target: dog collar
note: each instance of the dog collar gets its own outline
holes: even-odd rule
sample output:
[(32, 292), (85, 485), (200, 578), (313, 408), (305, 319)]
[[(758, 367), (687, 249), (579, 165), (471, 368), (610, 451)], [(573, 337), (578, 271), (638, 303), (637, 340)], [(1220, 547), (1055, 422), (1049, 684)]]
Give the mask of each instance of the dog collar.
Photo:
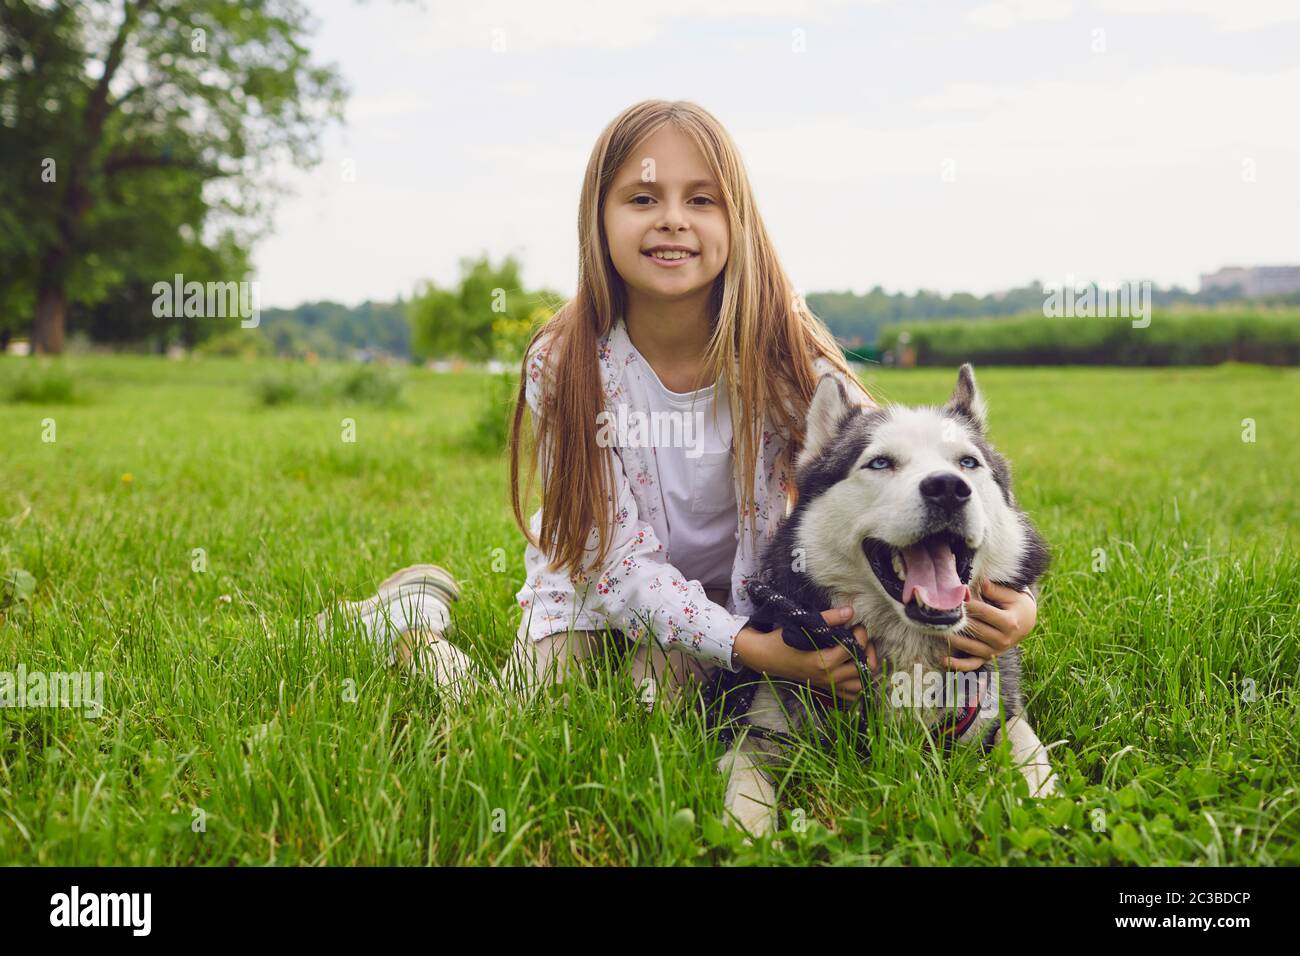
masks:
[[(979, 715), (981, 704), (980, 682), (978, 678), (974, 681), (974, 700), (963, 707), (954, 709), (931, 729), (930, 737), (942, 739), (946, 750), (954, 742), (964, 735), (974, 723)], [(982, 667), (973, 673), (977, 675), (985, 673), (986, 668)], [(958, 672), (949, 671), (950, 674)]]

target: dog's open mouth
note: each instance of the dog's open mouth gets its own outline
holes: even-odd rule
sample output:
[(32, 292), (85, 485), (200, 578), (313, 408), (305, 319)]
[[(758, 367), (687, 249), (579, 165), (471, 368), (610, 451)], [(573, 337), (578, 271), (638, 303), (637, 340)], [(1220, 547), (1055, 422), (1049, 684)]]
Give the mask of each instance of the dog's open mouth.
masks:
[(922, 539), (907, 547), (899, 548), (873, 538), (864, 539), (862, 547), (871, 567), (887, 593), (902, 604), (908, 617), (920, 623), (933, 626), (949, 626), (959, 622), (964, 612), (963, 606), (969, 595), (968, 585), (975, 551), (961, 538), (951, 532), (941, 532)]

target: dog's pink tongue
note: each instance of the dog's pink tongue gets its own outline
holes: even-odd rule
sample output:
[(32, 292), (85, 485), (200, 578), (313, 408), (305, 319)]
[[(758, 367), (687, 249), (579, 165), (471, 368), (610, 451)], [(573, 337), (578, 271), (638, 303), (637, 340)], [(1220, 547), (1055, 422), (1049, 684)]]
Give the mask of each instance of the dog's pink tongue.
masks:
[(937, 610), (952, 610), (961, 605), (967, 598), (969, 588), (961, 582), (956, 569), (956, 558), (947, 542), (933, 541), (928, 543), (920, 543), (904, 549), (903, 553), (906, 569), (902, 601), (904, 605), (909, 603), (914, 592), (918, 593), (924, 604)]

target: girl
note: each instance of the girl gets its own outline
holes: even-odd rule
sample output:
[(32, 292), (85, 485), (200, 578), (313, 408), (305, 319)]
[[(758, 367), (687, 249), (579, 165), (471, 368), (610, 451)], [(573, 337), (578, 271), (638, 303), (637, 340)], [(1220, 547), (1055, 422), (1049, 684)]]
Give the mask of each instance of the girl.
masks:
[[(735, 145), (715, 117), (689, 102), (645, 101), (623, 111), (600, 135), (586, 169), (579, 210), (580, 266), (577, 293), (531, 340), (524, 361), (509, 443), (511, 505), (526, 540), (526, 579), (516, 595), (522, 618), (506, 675), (531, 690), (566, 677), (575, 661), (598, 650), (606, 634), (631, 647), (633, 678), (676, 699), (688, 682), (743, 665), (775, 677), (805, 682), (851, 701), (862, 692), (858, 671), (845, 650), (801, 651), (785, 645), (779, 630), (765, 633), (746, 626), (753, 609), (744, 586), (797, 494), (792, 478), (806, 412), (820, 375), (833, 374), (864, 407), (873, 404), (826, 328), (804, 308), (774, 253)], [(465, 657), (440, 637), (456, 585), (440, 568), (419, 566), (396, 574), (362, 609), (371, 620), (392, 616), (398, 655), (409, 659), (414, 648), (453, 686), (469, 673)], [(1034, 601), (1020, 592), (985, 584), (984, 591), (1004, 607), (971, 601), (972, 634), (953, 643), (975, 656), (950, 662), (954, 669), (972, 669), (1021, 640), (1036, 622)], [(542, 505), (525, 527), (522, 508), (532, 489), (533, 465), (542, 475)], [(522, 442), (525, 404), (533, 416), (535, 451)], [(850, 608), (824, 610), (831, 624), (848, 624)], [(854, 629), (875, 670), (874, 652), (860, 624)], [(526, 488), (520, 489), (520, 457), (530, 463)]]

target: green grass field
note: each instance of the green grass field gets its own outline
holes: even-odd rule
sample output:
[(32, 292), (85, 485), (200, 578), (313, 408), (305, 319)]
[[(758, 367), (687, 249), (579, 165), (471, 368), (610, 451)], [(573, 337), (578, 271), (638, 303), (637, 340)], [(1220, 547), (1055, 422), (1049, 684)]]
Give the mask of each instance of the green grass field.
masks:
[[(0, 709), (0, 862), (34, 864), (1034, 864), (1300, 864), (1298, 675), (1300, 370), (1233, 366), (1189, 370), (981, 369), (980, 379), (991, 405), (994, 438), (1014, 462), (1019, 495), (1054, 548), (1037, 630), (1024, 642), (1032, 718), (1061, 778), (1064, 796), (1032, 802), (1003, 751), (938, 761), (900, 730), (878, 729), (870, 764), (813, 748), (798, 751), (784, 780), (781, 839), (745, 846), (718, 826), (725, 783), (713, 768), (720, 751), (691, 714), (639, 710), (638, 690), (614, 661), (590, 668), (586, 679), (524, 708), (485, 692), (462, 707), (442, 702), (433, 686), (386, 669), (359, 639), (321, 642), (306, 622), (331, 598), (363, 596), (394, 568), (427, 560), (448, 565), (466, 585), (451, 637), (484, 664), (501, 663), (514, 637), (524, 547), (506, 506), (504, 458), (472, 451), (467, 437), (489, 394), (487, 377), (408, 371), (402, 405), (356, 404), (339, 395), (264, 407), (253, 384), (273, 365), (91, 357), (68, 360), (70, 383), (5, 401), (29, 360), (0, 359), (0, 571), (30, 571), (35, 587), (0, 614), (0, 670), (104, 672), (104, 714), (38, 707)], [(870, 372), (866, 381), (888, 400), (935, 402), (949, 393), (951, 370)], [(343, 418), (355, 420), (355, 443), (342, 442)], [(1243, 419), (1254, 420), (1254, 442), (1243, 441)]]

